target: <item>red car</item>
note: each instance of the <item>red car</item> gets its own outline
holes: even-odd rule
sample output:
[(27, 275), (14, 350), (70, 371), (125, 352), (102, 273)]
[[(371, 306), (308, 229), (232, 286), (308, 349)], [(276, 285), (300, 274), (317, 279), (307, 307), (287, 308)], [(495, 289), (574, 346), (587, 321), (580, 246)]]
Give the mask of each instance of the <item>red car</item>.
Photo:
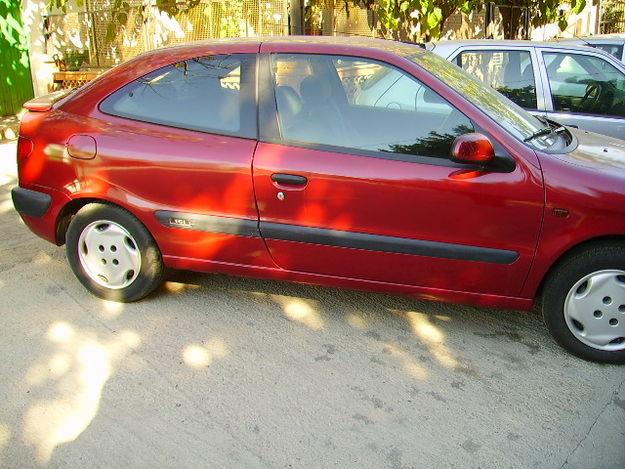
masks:
[[(411, 294), (421, 298), (527, 310), (540, 295), (546, 324), (558, 343), (579, 356), (596, 361), (625, 363), (625, 148), (619, 140), (564, 127), (532, 115), (446, 61), (416, 46), (381, 40), (293, 37), (193, 44), (150, 52), (120, 65), (68, 96), (52, 95), (27, 102), (18, 145), (19, 186), (12, 190), (14, 205), (32, 232), (58, 245), (66, 244), (68, 261), (83, 286), (99, 297), (128, 302), (143, 298), (160, 284), (164, 266)], [(400, 86), (378, 86), (383, 80)]]

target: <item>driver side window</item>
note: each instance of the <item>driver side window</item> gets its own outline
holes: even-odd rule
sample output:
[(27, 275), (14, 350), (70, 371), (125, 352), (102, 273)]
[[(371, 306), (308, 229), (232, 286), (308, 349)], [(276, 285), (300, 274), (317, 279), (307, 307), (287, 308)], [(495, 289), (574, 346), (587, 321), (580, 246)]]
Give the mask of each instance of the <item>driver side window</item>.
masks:
[(272, 56), (272, 69), (281, 138), (285, 143), (323, 145), (372, 152), (444, 158), (449, 157), (452, 144), (456, 137), (474, 130), (472, 123), (467, 117), (433, 91), (405, 72), (386, 64), (371, 60), (351, 57), (296, 54), (277, 54)]
[(602, 58), (581, 54), (544, 52), (543, 54), (555, 111), (581, 113), (617, 117), (625, 117), (625, 75), (612, 65)]

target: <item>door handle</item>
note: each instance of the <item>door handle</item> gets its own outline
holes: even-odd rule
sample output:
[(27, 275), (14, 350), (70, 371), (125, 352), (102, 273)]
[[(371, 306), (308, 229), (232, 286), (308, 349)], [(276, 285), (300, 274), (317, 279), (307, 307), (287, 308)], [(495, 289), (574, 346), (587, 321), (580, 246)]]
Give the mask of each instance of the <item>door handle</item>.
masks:
[(305, 186), (308, 181), (306, 177), (299, 175), (279, 173), (275, 173), (271, 175), (271, 179), (274, 183), (287, 186)]

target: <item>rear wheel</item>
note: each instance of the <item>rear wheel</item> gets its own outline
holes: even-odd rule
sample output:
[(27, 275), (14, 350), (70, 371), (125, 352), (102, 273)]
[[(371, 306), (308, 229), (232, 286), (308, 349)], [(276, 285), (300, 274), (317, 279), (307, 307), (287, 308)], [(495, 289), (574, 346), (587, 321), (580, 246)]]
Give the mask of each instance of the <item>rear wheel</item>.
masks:
[(610, 363), (625, 363), (625, 244), (606, 243), (575, 253), (563, 261), (552, 274), (545, 284), (543, 294), (543, 316), (549, 330), (560, 345), (581, 358), (594, 361)]
[(133, 216), (121, 208), (106, 204), (92, 203), (82, 208), (71, 221), (66, 238), (66, 248), (68, 260), (76, 276), (85, 287), (94, 294), (102, 298), (125, 302), (136, 301), (146, 296), (160, 284), (163, 269), (161, 255), (155, 242), (145, 227)]

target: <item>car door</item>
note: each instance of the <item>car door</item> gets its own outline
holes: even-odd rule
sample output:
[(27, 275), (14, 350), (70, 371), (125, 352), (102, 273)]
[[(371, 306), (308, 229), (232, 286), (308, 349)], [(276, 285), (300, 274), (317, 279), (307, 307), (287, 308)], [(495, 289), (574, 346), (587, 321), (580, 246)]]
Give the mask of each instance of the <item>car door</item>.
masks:
[(607, 54), (552, 48), (541, 48), (540, 53), (541, 65), (548, 95), (547, 104), (547, 116), (560, 123), (619, 138), (625, 138), (625, 67)]
[(536, 115), (544, 115), (546, 104), (536, 55), (533, 47), (520, 47), (508, 48), (500, 46), (467, 46), (459, 49), (449, 59), (469, 73), (507, 97), (523, 108)]
[(199, 259), (212, 262), (265, 265), (272, 264), (257, 230), (257, 215), (251, 177), (251, 163), (257, 141), (255, 88), (256, 46), (246, 46), (239, 52), (210, 54), (178, 61), (151, 71), (120, 88), (102, 101), (96, 114), (99, 124), (94, 135), (97, 143), (98, 165), (85, 165), (88, 181), (101, 181), (97, 184), (111, 192), (124, 188), (128, 204), (144, 212), (149, 229), (159, 241), (159, 246), (164, 255), (179, 260), (178, 265), (185, 266), (185, 259)]
[[(260, 231), (275, 262), (284, 269), (318, 274), (446, 289), (516, 295), (531, 264), (542, 214), (543, 194), (536, 168), (522, 162), (506, 172), (481, 173), (449, 161), (448, 155), (455, 136), (476, 130), (472, 121), (431, 88), (397, 67), (370, 59), (316, 54), (289, 54), (286, 46), (270, 44), (262, 68), (267, 78), (261, 77), (260, 141), (254, 157), (254, 181), (260, 220)], [(415, 102), (425, 86), (430, 104), (422, 108), (398, 109), (382, 100), (360, 98), (382, 78), (398, 71), (409, 79), (412, 87), (405, 87), (412, 99), (396, 98), (394, 102)]]

